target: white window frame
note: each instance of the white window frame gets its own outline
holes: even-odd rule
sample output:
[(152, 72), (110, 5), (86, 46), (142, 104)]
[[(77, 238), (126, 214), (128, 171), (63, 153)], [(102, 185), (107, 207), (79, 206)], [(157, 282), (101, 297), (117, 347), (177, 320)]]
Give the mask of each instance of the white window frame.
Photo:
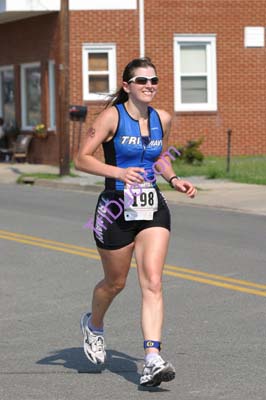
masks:
[[(217, 82), (216, 59), (216, 34), (200, 35), (175, 34), (174, 37), (174, 105), (175, 111), (185, 112), (204, 111), (217, 111)], [(207, 65), (207, 95), (208, 99), (206, 103), (182, 103), (181, 98), (181, 74), (180, 51), (180, 47), (182, 44), (201, 45), (206, 45)], [(200, 77), (200, 74), (195, 75)]]
[(49, 100), (49, 126), (48, 130), (56, 130), (56, 80), (55, 65), (55, 61), (53, 60), (49, 60), (48, 63), (48, 80)]
[[(1, 73), (0, 76), (0, 117), (4, 118), (3, 117), (4, 112), (3, 107), (2, 90), (2, 82)], [(6, 65), (8, 66), (1, 66), (0, 68), (0, 72), (8, 71), (12, 70), (14, 74), (14, 66), (10, 65)], [(14, 78), (15, 80), (15, 75)]]
[(26, 95), (26, 84), (25, 73), (26, 69), (31, 68), (37, 67), (41, 67), (41, 63), (39, 62), (35, 62), (33, 63), (29, 63), (21, 64), (20, 77), (21, 75), (21, 124), (22, 130), (33, 130), (33, 126), (30, 126), (26, 125), (26, 110), (27, 106)]
[[(116, 57), (116, 44), (87, 44), (83, 44), (82, 50), (82, 54), (83, 82), (83, 100), (87, 101), (104, 100), (111, 94), (116, 91), (117, 85)], [(110, 89), (108, 93), (89, 93), (88, 80), (89, 71), (88, 68), (88, 53), (101, 53), (103, 52), (108, 53), (109, 75), (109, 85)], [(101, 74), (101, 72), (97, 72), (97, 76)], [(106, 74), (105, 70), (102, 74)]]

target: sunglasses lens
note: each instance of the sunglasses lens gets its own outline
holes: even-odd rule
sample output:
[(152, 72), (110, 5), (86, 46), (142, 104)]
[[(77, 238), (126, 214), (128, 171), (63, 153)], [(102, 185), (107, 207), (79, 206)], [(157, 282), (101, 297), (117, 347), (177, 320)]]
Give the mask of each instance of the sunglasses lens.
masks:
[(152, 86), (153, 85), (157, 85), (159, 81), (159, 78), (155, 76), (155, 77), (150, 78), (139, 76), (132, 78), (128, 83), (133, 82), (140, 85), (146, 85), (148, 81), (151, 81)]
[(159, 81), (159, 78), (157, 77), (153, 77), (151, 80), (152, 85), (157, 85)]
[(143, 85), (147, 84), (148, 79), (144, 77), (138, 77), (135, 79), (135, 83), (138, 84)]

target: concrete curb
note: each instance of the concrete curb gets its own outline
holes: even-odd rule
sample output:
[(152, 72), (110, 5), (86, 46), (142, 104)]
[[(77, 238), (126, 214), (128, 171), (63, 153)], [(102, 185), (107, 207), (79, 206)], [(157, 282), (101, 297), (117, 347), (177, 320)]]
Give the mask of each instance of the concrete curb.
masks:
[(83, 185), (79, 183), (75, 183), (61, 182), (56, 180), (42, 179), (36, 179), (34, 183), (35, 186), (38, 186), (50, 188), (54, 188), (66, 190), (85, 191), (100, 192), (102, 191), (104, 187), (100, 185), (93, 184), (89, 184)]

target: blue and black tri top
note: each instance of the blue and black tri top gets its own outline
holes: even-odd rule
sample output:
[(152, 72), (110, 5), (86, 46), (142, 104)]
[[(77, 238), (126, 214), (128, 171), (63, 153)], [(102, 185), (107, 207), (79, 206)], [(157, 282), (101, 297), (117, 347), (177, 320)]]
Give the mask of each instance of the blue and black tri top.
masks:
[[(109, 141), (103, 143), (103, 147), (105, 159), (105, 163), (111, 165), (123, 168), (134, 167), (139, 167), (144, 168), (149, 181), (153, 181), (154, 177), (154, 173), (152, 169), (154, 163), (160, 155), (162, 151), (163, 128), (158, 114), (156, 110), (148, 106), (148, 118), (149, 136), (142, 136), (140, 130), (139, 121), (132, 118), (128, 113), (123, 103), (115, 106), (117, 108), (119, 117), (117, 129), (113, 138)], [(124, 182), (113, 178), (105, 178), (105, 186), (106, 190), (124, 190)]]

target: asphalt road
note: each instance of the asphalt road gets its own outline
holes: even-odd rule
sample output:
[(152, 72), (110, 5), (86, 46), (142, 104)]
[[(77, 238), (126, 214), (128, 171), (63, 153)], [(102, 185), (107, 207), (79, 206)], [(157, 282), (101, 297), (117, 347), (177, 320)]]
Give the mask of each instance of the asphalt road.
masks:
[(165, 309), (165, 323), (162, 355), (176, 366), (177, 374), (175, 381), (150, 390), (141, 390), (138, 383), (143, 361), (142, 340), (140, 329), (140, 294), (134, 264), (131, 270), (127, 287), (111, 306), (105, 322), (108, 357), (106, 368), (102, 370), (89, 364), (83, 353), (79, 322), (80, 314), (89, 308), (92, 289), (101, 276), (101, 269), (91, 233), (83, 227), (94, 208), (96, 201), (95, 194), (8, 185), (0, 185), (0, 246), (1, 256), (0, 279), (0, 400), (146, 399), (213, 400), (265, 400), (266, 384), (266, 347), (265, 343), (266, 323), (265, 307), (266, 283), (265, 217), (198, 207), (170, 205), (172, 216), (172, 237), (164, 277)]

